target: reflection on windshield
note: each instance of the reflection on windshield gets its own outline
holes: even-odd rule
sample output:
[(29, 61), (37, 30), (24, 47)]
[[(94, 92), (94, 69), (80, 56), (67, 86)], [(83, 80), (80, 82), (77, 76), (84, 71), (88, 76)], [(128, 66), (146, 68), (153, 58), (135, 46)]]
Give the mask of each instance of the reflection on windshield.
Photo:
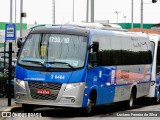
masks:
[(45, 61), (43, 62), (48, 63), (49, 67), (58, 68), (69, 68), (73, 69), (83, 67), (84, 65), (87, 47), (87, 40), (83, 38), (85, 37), (72, 35), (54, 34), (30, 34), (24, 45), (24, 46), (20, 54), (20, 57), (18, 61), (19, 64), (27, 66), (31, 66), (42, 67), (42, 61)]

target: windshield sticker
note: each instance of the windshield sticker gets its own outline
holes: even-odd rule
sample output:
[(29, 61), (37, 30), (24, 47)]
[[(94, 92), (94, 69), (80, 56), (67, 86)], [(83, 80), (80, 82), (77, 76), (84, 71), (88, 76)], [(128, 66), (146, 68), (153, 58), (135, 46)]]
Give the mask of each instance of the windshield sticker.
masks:
[(23, 49), (22, 54), (26, 56), (29, 55), (29, 50)]
[(42, 47), (41, 45), (41, 51), (40, 51), (42, 59), (45, 55), (46, 51), (46, 49), (47, 47), (43, 45)]
[(69, 39), (69, 38), (56, 37), (50, 37), (49, 40), (50, 43), (53, 43), (51, 42), (56, 43), (63, 43), (68, 44), (70, 40)]

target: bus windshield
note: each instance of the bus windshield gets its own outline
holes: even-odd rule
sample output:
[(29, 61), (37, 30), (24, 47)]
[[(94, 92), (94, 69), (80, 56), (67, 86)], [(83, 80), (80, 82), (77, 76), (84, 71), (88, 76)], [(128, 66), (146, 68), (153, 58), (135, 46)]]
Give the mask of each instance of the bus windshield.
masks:
[(84, 66), (87, 48), (87, 40), (85, 37), (81, 36), (72, 35), (60, 34), (30, 34), (27, 39), (22, 49), (19, 57), (18, 62), (20, 65), (37, 67), (41, 67), (58, 68), (68, 68), (73, 69), (80, 68)]

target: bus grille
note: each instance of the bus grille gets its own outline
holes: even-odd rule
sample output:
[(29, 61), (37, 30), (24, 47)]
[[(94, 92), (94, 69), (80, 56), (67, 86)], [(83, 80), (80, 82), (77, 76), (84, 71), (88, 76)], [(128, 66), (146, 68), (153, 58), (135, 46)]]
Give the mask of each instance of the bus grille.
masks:
[[(32, 99), (43, 100), (56, 100), (56, 99), (61, 88), (62, 84), (58, 83), (44, 82), (30, 82), (29, 80), (28, 84), (29, 86)], [(51, 92), (51, 93), (50, 95), (42, 94), (37, 94), (36, 91), (37, 90), (39, 89), (43, 89), (52, 91)]]

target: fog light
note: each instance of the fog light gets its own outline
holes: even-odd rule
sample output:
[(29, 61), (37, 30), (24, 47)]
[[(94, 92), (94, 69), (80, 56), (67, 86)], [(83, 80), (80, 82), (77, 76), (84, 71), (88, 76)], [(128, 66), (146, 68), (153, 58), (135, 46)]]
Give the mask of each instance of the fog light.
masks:
[(18, 95), (17, 94), (16, 99), (20, 99), (20, 96)]
[(71, 98), (71, 102), (74, 103), (75, 101), (74, 97), (72, 100)]

